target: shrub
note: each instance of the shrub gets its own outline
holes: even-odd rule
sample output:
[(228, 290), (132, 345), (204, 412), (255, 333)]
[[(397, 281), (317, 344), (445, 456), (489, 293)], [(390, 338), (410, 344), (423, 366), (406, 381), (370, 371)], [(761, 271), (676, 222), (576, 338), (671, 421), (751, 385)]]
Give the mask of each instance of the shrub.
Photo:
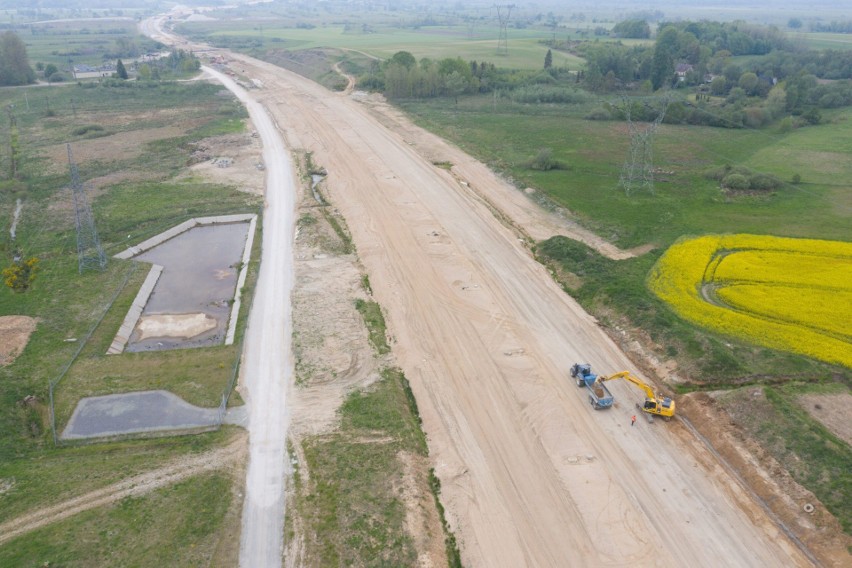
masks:
[(750, 183), (749, 178), (744, 175), (737, 173), (731, 173), (725, 177), (722, 181), (723, 186), (735, 190), (746, 190), (750, 188)]
[(553, 152), (551, 148), (542, 148), (532, 160), (530, 164), (531, 169), (546, 171), (552, 169), (553, 165), (553, 160), (552, 156)]
[(87, 134), (91, 132), (101, 132), (105, 129), (101, 126), (92, 124), (93, 125), (88, 125), (80, 126), (75, 128), (71, 131), (72, 135), (77, 136), (82, 136)]
[(597, 107), (585, 115), (587, 116), (583, 117), (587, 120), (593, 120), (604, 121), (613, 119), (612, 115), (608, 109), (603, 107)]
[(8, 287), (17, 292), (23, 292), (30, 286), (38, 270), (38, 259), (33, 257), (25, 261), (17, 261), (2, 271), (4, 282)]
[(767, 191), (777, 189), (781, 184), (781, 180), (773, 175), (758, 173), (751, 176), (749, 180), (751, 189)]

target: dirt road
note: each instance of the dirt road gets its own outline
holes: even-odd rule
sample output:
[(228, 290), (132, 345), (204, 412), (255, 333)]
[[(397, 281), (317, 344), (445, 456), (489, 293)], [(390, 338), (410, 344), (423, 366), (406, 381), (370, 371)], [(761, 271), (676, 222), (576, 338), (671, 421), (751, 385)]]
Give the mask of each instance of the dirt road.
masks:
[(333, 93), (289, 72), (236, 55), (231, 67), (247, 77), (260, 79), (265, 88), (253, 93), (285, 132), (289, 147), (313, 151), (314, 162), (328, 169), (327, 191), (347, 220), (378, 301), (386, 308), (395, 349), (417, 396), (451, 522), (458, 535), (466, 566), (662, 565), (716, 566), (722, 557), (728, 565), (805, 565), (809, 564), (740, 488), (700, 449), (683, 442), (678, 423), (628, 424), (640, 394), (626, 385), (612, 385), (618, 406), (609, 412), (593, 412), (565, 374), (572, 362), (590, 360), (601, 373), (632, 368), (627, 358), (531, 257), (514, 232), (497, 219), (482, 196), (498, 201), (506, 188), (494, 186), (493, 177), (474, 181), (476, 192), (428, 161), (399, 136), (385, 128), (357, 101)]
[(286, 394), (294, 373), (291, 345), (292, 330), (290, 293), (293, 286), (293, 239), (296, 190), (292, 163), (273, 122), (267, 112), (230, 78), (207, 67), (205, 70), (238, 96), (246, 106), (263, 143), (263, 156), (267, 174), (266, 183), (262, 261), (245, 340), (245, 352), (240, 377), (241, 393), (248, 404), (250, 443), (240, 553), (240, 566), (255, 567), (280, 565), (283, 548), (284, 493), (287, 419)]
[[(570, 363), (590, 361), (600, 373), (632, 368), (628, 359), (584, 311), (561, 291), (523, 245), (516, 225), (493, 213), (506, 202), (507, 187), (492, 175), (460, 180), (423, 157), (428, 153), (384, 126), (361, 102), (331, 92), (287, 71), (234, 54), (230, 69), (264, 86), (250, 95), (264, 106), (285, 133), (288, 146), (313, 152), (313, 162), (328, 169), (327, 193), (346, 218), (375, 295), (385, 309), (395, 351), (417, 397), (451, 526), (457, 533), (465, 566), (566, 566), (571, 565), (802, 566), (810, 564), (755, 503), (678, 422), (629, 425), (639, 393), (624, 383), (610, 387), (618, 402), (611, 411), (593, 412), (582, 392), (565, 377)], [(273, 305), (284, 291), (260, 287), (254, 306)], [(267, 219), (265, 231), (277, 230)]]
[(242, 435), (237, 440), (225, 447), (194, 456), (180, 459), (161, 468), (128, 478), (119, 482), (48, 507), (42, 508), (0, 524), (0, 545), (26, 533), (85, 511), (115, 503), (124, 498), (140, 496), (191, 477), (210, 471), (221, 469), (245, 459), (245, 442)]

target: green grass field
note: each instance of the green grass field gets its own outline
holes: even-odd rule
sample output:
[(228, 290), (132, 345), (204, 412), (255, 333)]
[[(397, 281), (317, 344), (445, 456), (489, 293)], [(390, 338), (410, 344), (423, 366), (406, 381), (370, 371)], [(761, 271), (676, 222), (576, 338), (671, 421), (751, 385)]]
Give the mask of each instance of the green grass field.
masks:
[[(500, 98), (495, 105), (492, 96), (461, 99), (457, 105), (438, 100), (400, 103), (417, 122), (443, 135), (512, 178), (519, 187), (531, 186), (543, 191), (558, 204), (568, 208), (597, 233), (625, 247), (649, 243), (664, 247), (682, 235), (732, 231), (833, 239), (848, 239), (849, 209), (852, 203), (848, 173), (851, 135), (846, 125), (852, 111), (841, 111), (831, 116), (831, 123), (782, 133), (775, 130), (728, 129), (662, 124), (654, 140), (655, 194), (640, 191), (629, 196), (619, 187), (619, 176), (629, 148), (629, 135), (625, 122), (585, 121), (584, 117), (594, 104), (568, 105), (521, 105)], [(713, 182), (702, 175), (708, 168), (725, 164), (742, 165), (789, 180), (798, 173), (804, 182), (798, 185), (788, 183), (770, 195), (727, 196)], [(542, 147), (553, 150), (553, 158), (567, 165), (567, 169), (543, 171), (531, 170), (525, 165)]]
[[(115, 180), (98, 191), (92, 203), (99, 236), (108, 256), (194, 216), (257, 211), (259, 199), (229, 188), (190, 178), (171, 179), (187, 165), (193, 140), (241, 129), (244, 110), (230, 99), (221, 99), (218, 86), (199, 83), (182, 85), (120, 84), (114, 87), (66, 87), (3, 91), (0, 100), (14, 105), (22, 151), (19, 181), (6, 180), (0, 204), (7, 213), (0, 222), (7, 236), (16, 199), (21, 198), (25, 205), (14, 244), (6, 237), (0, 247), (8, 256), (14, 248), (40, 259), (41, 272), (28, 292), (20, 294), (3, 287), (0, 291), (0, 314), (18, 314), (41, 318), (42, 322), (21, 359), (1, 372), (27, 377), (15, 390), (18, 401), (26, 392), (40, 394), (68, 360), (78, 344), (63, 341), (68, 338), (82, 339), (123, 284), (130, 263), (111, 260), (107, 271), (77, 274), (76, 244), (70, 196), (61, 192), (68, 183), (67, 163), (62, 142), (71, 142), (82, 181), (98, 177)], [(230, 375), (236, 355), (235, 348), (192, 349), (180, 354), (130, 355), (105, 358), (105, 349), (117, 329), (143, 275), (143, 269), (122, 294), (58, 388), (59, 418), (67, 417), (80, 395), (170, 386), (197, 403), (215, 407)], [(104, 124), (106, 137), (91, 141), (74, 137), (76, 125)], [(145, 140), (151, 130), (166, 128), (169, 123), (185, 125), (137, 145), (129, 142), (138, 136)], [(109, 145), (86, 145), (115, 138), (124, 151), (112, 152)], [(61, 155), (64, 163), (54, 161)]]
[[(140, 497), (129, 497), (111, 505), (90, 510), (44, 527), (13, 540), (0, 548), (0, 564), (7, 566), (31, 567), (54, 566), (127, 566), (150, 567), (173, 566), (225, 566), (236, 558), (222, 558), (223, 539), (234, 540), (235, 534), (220, 534), (219, 529), (232, 505), (231, 490), (233, 479), (221, 472), (197, 476)], [(163, 531), (164, 526), (172, 527), (169, 531)]]
[[(271, 49), (302, 50), (324, 48), (362, 51), (380, 59), (387, 59), (399, 51), (410, 51), (418, 60), (425, 57), (435, 60), (451, 57), (460, 57), (466, 61), (472, 60), (492, 62), (501, 67), (525, 69), (542, 69), (547, 47), (542, 42), (552, 38), (551, 32), (543, 29), (508, 30), (507, 39), (508, 55), (497, 55), (498, 28), (494, 26), (474, 28), (472, 35), (465, 26), (425, 26), (418, 29), (377, 26), (371, 32), (347, 31), (343, 25), (323, 25), (310, 30), (293, 27), (277, 27), (275, 22), (250, 22), (210, 22), (181, 23), (176, 29), (181, 34), (216, 45), (236, 46), (241, 49), (249, 47), (254, 54)], [(581, 60), (569, 54), (554, 52), (553, 66), (576, 69), (582, 65)]]
[[(156, 44), (149, 39), (138, 34), (136, 20), (128, 17), (122, 18), (117, 17), (82, 20), (44, 21), (29, 25), (23, 29), (16, 30), (26, 47), (30, 62), (34, 64), (40, 62), (45, 64), (52, 63), (61, 71), (70, 70), (70, 66), (78, 64), (97, 65), (103, 64), (105, 53), (116, 53), (116, 48), (120, 42), (134, 42), (138, 47), (141, 54), (154, 49)], [(125, 60), (132, 59), (128, 55)]]
[[(48, 420), (48, 383), (62, 376), (56, 391), (59, 428), (81, 395), (165, 387), (198, 405), (216, 406), (228, 385), (238, 352), (237, 346), (105, 357), (105, 352), (145, 274), (145, 266), (134, 270), (132, 262), (109, 260), (106, 270), (78, 272), (73, 210), (67, 188), (69, 181), (66, 143), (71, 143), (81, 180), (93, 188), (88, 193), (100, 238), (108, 256), (193, 216), (258, 211), (261, 200), (230, 187), (182, 176), (197, 141), (211, 135), (241, 132), (246, 111), (230, 97), (222, 97), (220, 86), (204, 84), (117, 83), (0, 90), (0, 102), (15, 118), (19, 156), (16, 178), (10, 178), (9, 141), (13, 139), (8, 120), (0, 126), (0, 235), (0, 256), (4, 268), (11, 263), (14, 250), (39, 258), (40, 269), (29, 290), (19, 293), (0, 287), (0, 315), (26, 315), (38, 319), (38, 325), (23, 353), (10, 365), (0, 368), (0, 479), (4, 488), (0, 518), (9, 519), (38, 507), (90, 491), (147, 470), (188, 453), (215, 448), (232, 438), (229, 430), (182, 438), (161, 438), (91, 446), (54, 448)], [(95, 510), (8, 543), (0, 549), (0, 565), (101, 565), (132, 557), (136, 565), (207, 563), (222, 538), (223, 512), (229, 505), (211, 498), (211, 493), (230, 493), (231, 480), (214, 475), (212, 479), (163, 491), (172, 498), (146, 497), (125, 510), (120, 506)], [(8, 234), (17, 198), (24, 203), (14, 242)], [(213, 507), (202, 518), (191, 513)], [(244, 310), (238, 330), (238, 343), (246, 315)], [(250, 272), (250, 283), (256, 271), (256, 261)], [(31, 394), (36, 402), (22, 403)]]
[(852, 34), (847, 34), (820, 32), (797, 34), (793, 36), (798, 41), (800, 41), (810, 49), (821, 49), (844, 50), (852, 49)]

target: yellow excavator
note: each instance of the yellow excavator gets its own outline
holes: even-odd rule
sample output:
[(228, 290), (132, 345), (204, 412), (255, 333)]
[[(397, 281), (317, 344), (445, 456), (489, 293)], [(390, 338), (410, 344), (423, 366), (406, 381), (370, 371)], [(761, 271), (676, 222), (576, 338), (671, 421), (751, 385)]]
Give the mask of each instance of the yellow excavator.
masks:
[(597, 381), (602, 382), (619, 379), (623, 379), (635, 385), (644, 391), (646, 396), (643, 406), (637, 405), (643, 411), (652, 415), (662, 416), (665, 420), (669, 420), (675, 415), (675, 402), (669, 397), (657, 397), (651, 387), (628, 371), (624, 371), (608, 376), (599, 376)]

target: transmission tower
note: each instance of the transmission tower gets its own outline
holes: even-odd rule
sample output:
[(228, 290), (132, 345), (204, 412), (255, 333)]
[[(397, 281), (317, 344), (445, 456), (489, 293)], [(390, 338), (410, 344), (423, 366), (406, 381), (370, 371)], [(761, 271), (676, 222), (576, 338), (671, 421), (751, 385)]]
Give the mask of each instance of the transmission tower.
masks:
[(497, 55), (508, 55), (508, 23), (512, 9), (516, 7), (513, 3), (506, 5), (495, 5), (497, 12), (499, 23), (499, 30), (497, 50)]
[(80, 274), (86, 269), (104, 270), (106, 264), (106, 257), (98, 237), (91, 208), (86, 197), (84, 185), (80, 182), (77, 166), (73, 159), (70, 144), (66, 144), (67, 148), (72, 192), (75, 209), (75, 220), (77, 240), (78, 262), (78, 267)]
[(662, 101), (659, 109), (653, 122), (648, 127), (641, 127), (632, 121), (632, 103), (625, 97), (622, 109), (625, 115), (630, 136), (630, 146), (627, 158), (622, 169), (619, 184), (628, 196), (634, 189), (646, 189), (652, 194), (654, 193), (653, 176), (653, 160), (652, 145), (653, 135), (663, 120), (669, 105), (670, 100), (667, 95)]

